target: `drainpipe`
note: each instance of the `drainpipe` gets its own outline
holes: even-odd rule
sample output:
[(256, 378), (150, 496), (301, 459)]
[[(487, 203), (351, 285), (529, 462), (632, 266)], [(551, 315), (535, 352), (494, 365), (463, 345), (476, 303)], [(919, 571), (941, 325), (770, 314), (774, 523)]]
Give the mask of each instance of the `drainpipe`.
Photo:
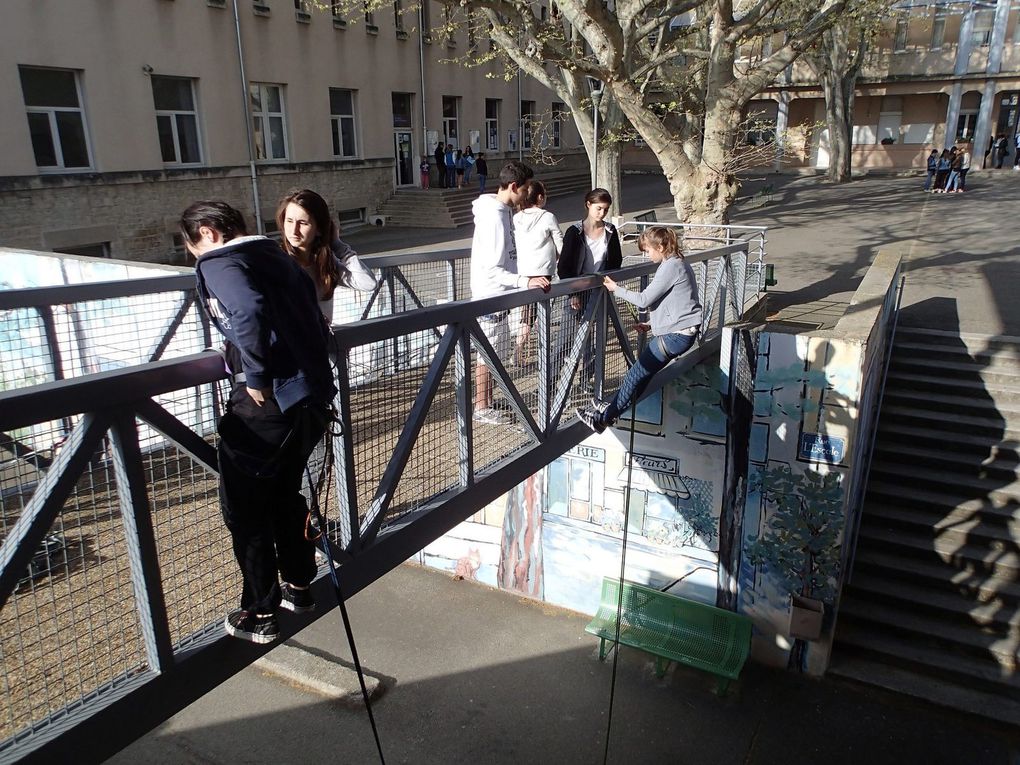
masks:
[(252, 120), (250, 109), (248, 87), (245, 70), (242, 40), (237, 0), (233, 0), (233, 12), (235, 24), (238, 59), (242, 91), (242, 104), (243, 104), (250, 173), (253, 195), (254, 212), (256, 224), (256, 231), (260, 234), (265, 234), (260, 209), (260, 197), (256, 167)]
[[(423, 24), (424, 20), (422, 5), (420, 3), (418, 9), (419, 33), (419, 39), (418, 43), (419, 51), (420, 84), (421, 94), (422, 147), (422, 159), (429, 157), (429, 151), (427, 133), (425, 76), (424, 65), (424, 42), (423, 37), (425, 33)], [(422, 0), (422, 2), (427, 2), (430, 0)]]

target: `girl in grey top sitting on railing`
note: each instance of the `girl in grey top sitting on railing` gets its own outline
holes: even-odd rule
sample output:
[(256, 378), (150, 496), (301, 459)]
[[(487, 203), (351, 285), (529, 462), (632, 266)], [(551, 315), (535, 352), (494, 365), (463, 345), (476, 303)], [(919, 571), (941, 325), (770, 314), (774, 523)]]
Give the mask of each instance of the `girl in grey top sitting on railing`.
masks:
[(640, 398), (652, 378), (672, 360), (687, 351), (695, 342), (702, 320), (702, 307), (699, 300), (697, 284), (693, 271), (682, 255), (675, 232), (670, 228), (655, 226), (644, 230), (639, 239), (639, 249), (648, 255), (652, 262), (659, 264), (651, 283), (640, 293), (620, 286), (608, 276), (604, 276), (604, 286), (619, 297), (641, 309), (650, 309), (650, 324), (637, 324), (639, 332), (651, 331), (652, 337), (626, 376), (618, 392), (609, 402), (593, 399), (590, 405), (577, 410), (578, 417), (594, 431), (602, 432), (636, 401)]

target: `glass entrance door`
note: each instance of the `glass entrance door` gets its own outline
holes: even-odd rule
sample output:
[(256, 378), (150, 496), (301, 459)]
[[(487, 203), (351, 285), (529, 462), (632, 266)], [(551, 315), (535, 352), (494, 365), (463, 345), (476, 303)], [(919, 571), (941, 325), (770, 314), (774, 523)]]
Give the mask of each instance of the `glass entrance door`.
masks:
[(413, 167), (412, 136), (411, 131), (395, 131), (394, 135), (395, 157), (395, 182), (398, 187), (414, 185)]

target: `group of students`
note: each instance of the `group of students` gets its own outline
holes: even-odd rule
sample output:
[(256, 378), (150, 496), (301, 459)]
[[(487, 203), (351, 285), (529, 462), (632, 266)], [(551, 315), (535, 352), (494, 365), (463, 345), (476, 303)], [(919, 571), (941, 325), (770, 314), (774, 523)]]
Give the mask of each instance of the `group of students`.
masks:
[(923, 191), (934, 193), (964, 193), (966, 189), (966, 178), (971, 166), (971, 155), (966, 146), (958, 148), (954, 146), (943, 150), (940, 155), (937, 149), (932, 149), (927, 159), (927, 176)]
[[(485, 193), (488, 173), (487, 163), (482, 152), (475, 156), (470, 146), (466, 147), (462, 150), (456, 149), (451, 143), (444, 146), (441, 142), (436, 148), (434, 154), (440, 188), (463, 189), (470, 183), (472, 169), (476, 169), (480, 193)], [(422, 157), (420, 167), (421, 188), (430, 189), (430, 165), (427, 157)]]
[(333, 418), (332, 403), (336, 390), (327, 348), (334, 293), (339, 286), (368, 291), (376, 287), (376, 277), (340, 238), (325, 200), (314, 191), (302, 189), (289, 192), (279, 203), (276, 218), (282, 244), (263, 236), (249, 236), (241, 213), (222, 201), (199, 201), (188, 207), (181, 216), (180, 229), (189, 252), (196, 257), (197, 287), (203, 309), (226, 340), (224, 360), (232, 385), (226, 408), (218, 424), (219, 495), (222, 514), (242, 576), (240, 607), (225, 616), (226, 633), (256, 643), (270, 643), (280, 636), (276, 610), (303, 612), (316, 608), (309, 587), (317, 572), (313, 535), (309, 533), (309, 513), (301, 488), (308, 461)]
[[(653, 335), (614, 396), (605, 401), (594, 397), (576, 413), (595, 432), (602, 432), (637, 400), (658, 371), (693, 345), (700, 328), (702, 311), (693, 270), (684, 258), (674, 230), (660, 225), (644, 230), (639, 239), (639, 249), (660, 266), (648, 287), (641, 292), (625, 289), (604, 273), (622, 267), (622, 251), (619, 232), (607, 218), (613, 200), (607, 189), (595, 188), (585, 195), (585, 217), (563, 231), (553, 213), (545, 210), (546, 190), (529, 167), (518, 161), (509, 161), (501, 168), (498, 192), (479, 196), (473, 204), (474, 223), (470, 267), (471, 298), (480, 299), (518, 288), (539, 288), (547, 292), (552, 281), (602, 273), (605, 288), (620, 298), (650, 312), (650, 322), (637, 324), (638, 330)], [(509, 359), (512, 329), (516, 333), (515, 362), (524, 363), (526, 345), (535, 316), (534, 305), (513, 311), (498, 311), (478, 317), (482, 332), (499, 359)], [(578, 332), (587, 332), (584, 321), (591, 290), (571, 295), (563, 303), (559, 330), (553, 352), (553, 363), (562, 363)], [(473, 420), (486, 424), (508, 424), (512, 421), (506, 410), (495, 406), (491, 374), (483, 356), (476, 365)], [(585, 344), (581, 384), (590, 388), (594, 373), (595, 350), (590, 341)]]
[[(242, 213), (222, 201), (197, 201), (184, 211), (178, 224), (189, 252), (196, 258), (197, 289), (203, 309), (226, 340), (224, 359), (232, 389), (218, 427), (219, 499), (243, 582), (239, 608), (229, 611), (223, 624), (228, 635), (264, 645), (280, 637), (277, 611), (306, 612), (317, 607), (309, 587), (317, 572), (311, 519), (302, 488), (310, 458), (335, 418), (332, 402), (337, 390), (327, 352), (334, 293), (339, 286), (366, 291), (376, 288), (376, 277), (340, 237), (325, 200), (312, 190), (292, 190), (279, 203), (276, 220), (283, 242), (248, 234)], [(613, 201), (606, 189), (594, 189), (585, 196), (586, 216), (562, 233), (554, 215), (544, 209), (546, 190), (527, 165), (511, 160), (501, 168), (498, 192), (479, 196), (473, 206), (475, 224), (470, 263), (471, 296), (477, 300), (517, 288), (549, 289), (552, 280), (602, 273), (605, 289), (650, 313), (649, 322), (637, 326), (652, 336), (615, 395), (605, 401), (594, 398), (577, 412), (581, 420), (600, 433), (639, 398), (655, 373), (695, 343), (702, 312), (695, 278), (672, 229), (654, 226), (642, 232), (638, 245), (659, 268), (644, 291), (628, 290), (603, 273), (623, 265), (619, 233), (606, 218)], [(482, 354), (475, 370), (474, 420), (489, 424), (510, 424), (503, 411), (494, 408), (492, 376)], [(589, 290), (565, 298), (556, 354), (563, 354), (584, 327), (585, 307), (594, 292)], [(481, 330), (497, 355), (508, 359), (510, 347), (510, 311), (501, 311), (478, 317)], [(520, 362), (535, 312), (516, 311)], [(589, 338), (585, 355), (585, 378), (592, 378), (594, 357)]]

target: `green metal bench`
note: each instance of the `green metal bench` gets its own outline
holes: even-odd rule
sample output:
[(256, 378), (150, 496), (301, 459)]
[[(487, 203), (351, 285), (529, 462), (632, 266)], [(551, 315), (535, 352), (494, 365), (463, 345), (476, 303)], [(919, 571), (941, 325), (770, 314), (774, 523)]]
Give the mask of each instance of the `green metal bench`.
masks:
[[(656, 676), (663, 677), (671, 660), (718, 675), (717, 694), (724, 695), (730, 681), (737, 678), (750, 650), (751, 620), (739, 614), (692, 601), (624, 580), (619, 643), (656, 655)], [(606, 645), (616, 643), (616, 622), (620, 581), (606, 576), (603, 581), (599, 611), (584, 630), (600, 638), (599, 659), (604, 660), (607, 654)]]

